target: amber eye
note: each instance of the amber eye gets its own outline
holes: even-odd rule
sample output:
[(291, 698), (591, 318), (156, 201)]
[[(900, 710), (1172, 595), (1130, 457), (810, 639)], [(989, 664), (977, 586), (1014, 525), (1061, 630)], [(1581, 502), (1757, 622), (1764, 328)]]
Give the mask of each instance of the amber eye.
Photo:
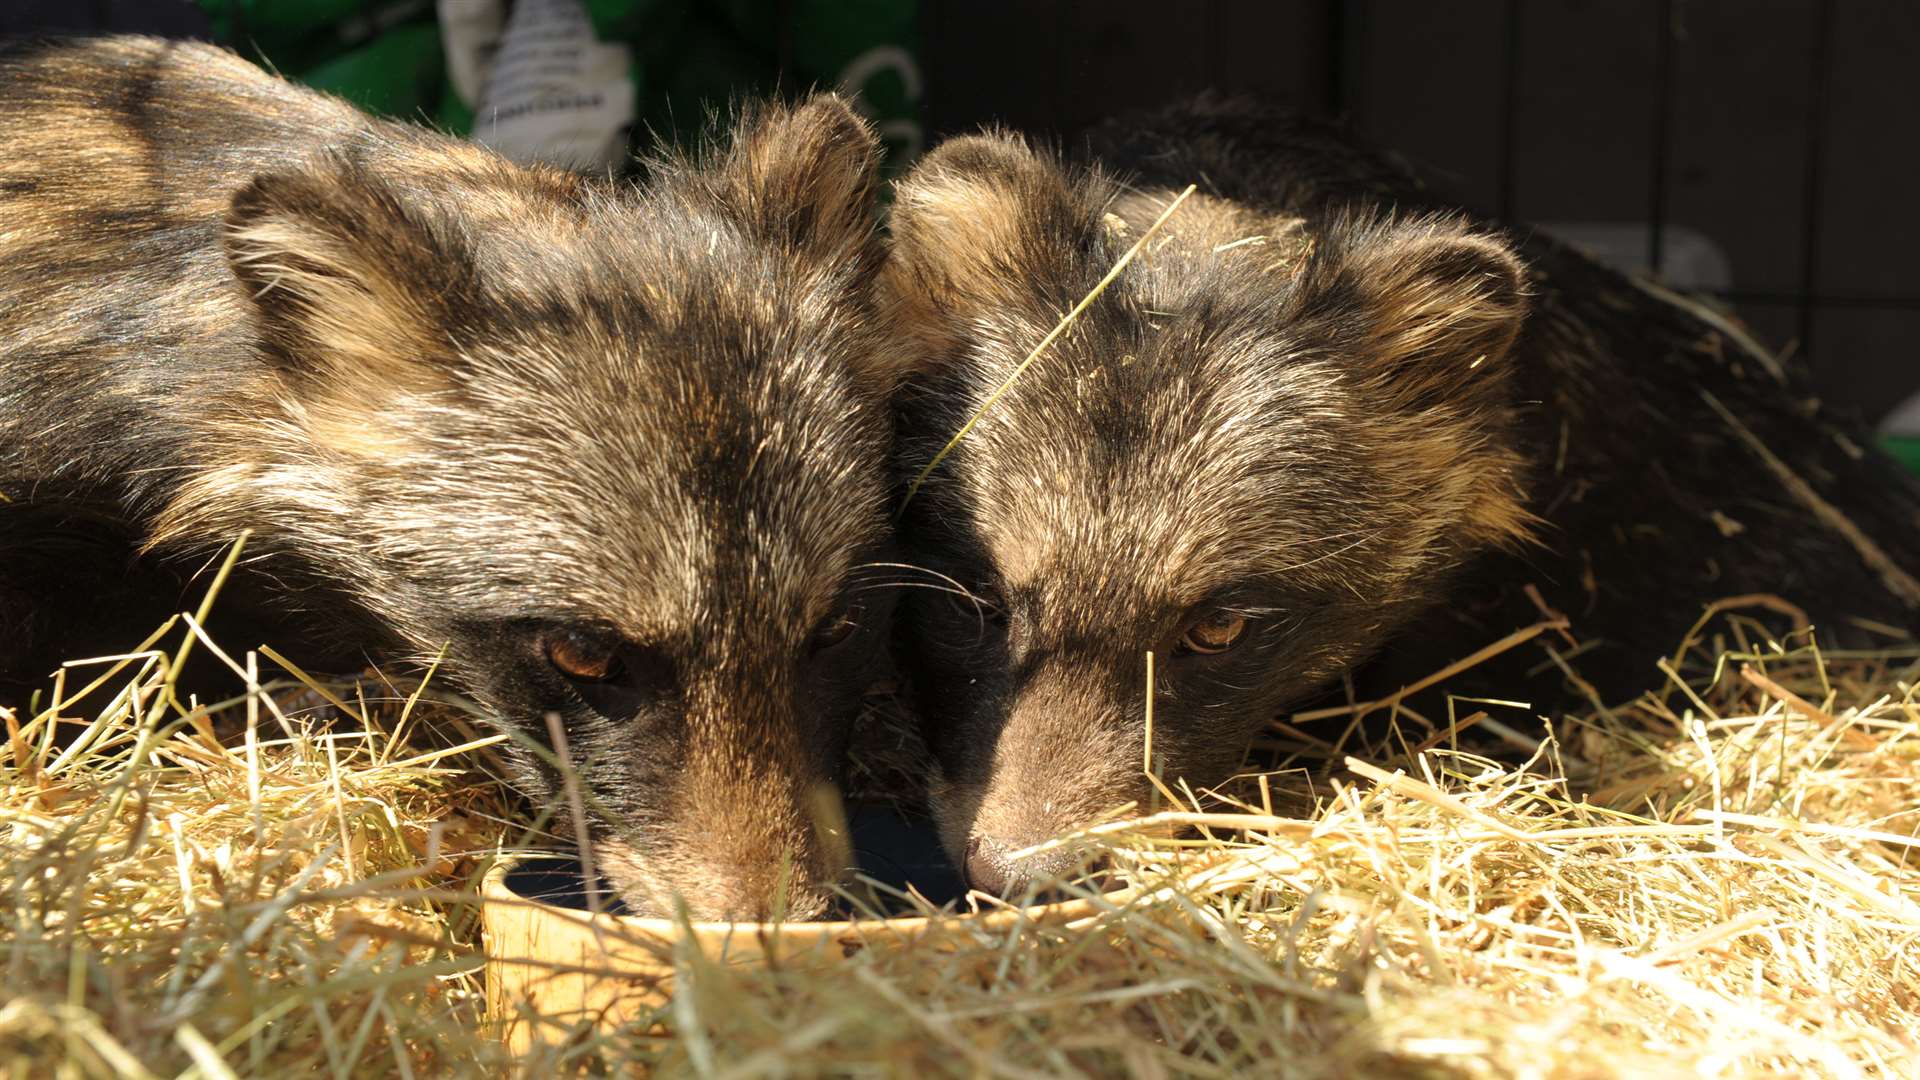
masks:
[(842, 643), (849, 639), (859, 627), (859, 619), (863, 612), (861, 606), (855, 603), (844, 608), (824, 620), (815, 631), (812, 640), (813, 648), (817, 650), (825, 649)]
[(604, 682), (619, 675), (619, 665), (615, 646), (610, 642), (592, 635), (570, 630), (559, 630), (546, 637), (545, 648), (547, 659), (558, 672), (572, 680), (588, 682)]
[(1215, 654), (1227, 651), (1241, 640), (1249, 623), (1244, 615), (1221, 609), (1210, 613), (1190, 626), (1179, 642), (1179, 649), (1198, 654)]

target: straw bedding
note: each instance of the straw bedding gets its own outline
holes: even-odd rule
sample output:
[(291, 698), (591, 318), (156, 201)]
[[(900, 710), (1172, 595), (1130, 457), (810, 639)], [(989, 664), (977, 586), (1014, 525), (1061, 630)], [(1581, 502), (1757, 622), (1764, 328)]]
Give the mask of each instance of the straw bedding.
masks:
[[(1736, 615), (1723, 615), (1650, 679), (1648, 695), (1569, 722), (1556, 739), (1525, 709), (1490, 705), (1483, 720), (1528, 761), (1499, 761), (1416, 731), (1236, 786), (1238, 802), (1172, 790), (1154, 817), (1096, 828), (1134, 896), (1076, 925), (971, 934), (936, 960), (867, 954), (825, 971), (735, 969), (683, 954), (677, 997), (652, 1024), (574, 1033), (532, 1059), (508, 1060), (485, 1036), (474, 887), (493, 858), (538, 841), (545, 823), (508, 797), (487, 762), (494, 737), (431, 688), (275, 686), (208, 710), (171, 700), (169, 675), (191, 620), (157, 635), (131, 690), (110, 702), (96, 692), (8, 720), (0, 758), (0, 1060), (19, 1076), (573, 1074), (647, 1065), (706, 1074), (1148, 1075), (1717, 1076), (1920, 1076), (1920, 715), (1912, 701), (1920, 649), (1824, 656), (1808, 642), (1758, 640)], [(60, 692), (70, 700), (108, 664), (69, 668)], [(299, 710), (324, 689), (330, 723)]]

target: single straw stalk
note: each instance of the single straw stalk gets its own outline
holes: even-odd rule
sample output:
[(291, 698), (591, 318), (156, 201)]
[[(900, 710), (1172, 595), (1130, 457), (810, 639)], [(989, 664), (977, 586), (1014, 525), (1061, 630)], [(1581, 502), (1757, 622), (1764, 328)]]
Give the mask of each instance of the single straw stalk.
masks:
[(1069, 310), (1026, 356), (1009, 377), (996, 387), (956, 433), (912, 480), (902, 501), (902, 510), (919, 491), (927, 479), (973, 429), (983, 417), (1053, 342), (1063, 334), (1082, 313), (1086, 311), (1125, 270), (1162, 226), (1197, 189), (1197, 185), (1189, 184), (1122, 255), (1091, 291)]

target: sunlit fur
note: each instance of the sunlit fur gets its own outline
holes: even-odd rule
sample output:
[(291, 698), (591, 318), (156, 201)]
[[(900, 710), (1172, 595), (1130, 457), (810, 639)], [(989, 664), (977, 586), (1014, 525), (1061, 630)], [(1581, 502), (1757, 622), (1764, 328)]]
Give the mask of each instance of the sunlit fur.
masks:
[[(1644, 665), (1676, 640), (1703, 600), (1768, 580), (1760, 573), (1735, 582), (1725, 544), (1699, 541), (1722, 477), (1683, 450), (1685, 494), (1626, 479), (1627, 451), (1659, 446), (1663, 413), (1701, 414), (1697, 384), (1749, 396), (1756, 380), (1734, 371), (1704, 372), (1696, 344), (1709, 330), (1577, 256), (1541, 242), (1531, 267), (1505, 234), (1439, 202), (1392, 164), (1341, 134), (1239, 103), (1203, 101), (1116, 123), (1095, 134), (1093, 165), (1071, 164), (1006, 132), (958, 138), (937, 147), (899, 187), (885, 282), (923, 372), (903, 396), (902, 477), (915, 475), (1191, 181), (1200, 186), (1127, 270), (985, 414), (907, 507), (904, 530), (913, 559), (1004, 601), (1000, 615), (916, 593), (904, 610), (915, 680), (941, 766), (933, 796), (949, 851), (1017, 884), (1036, 866), (1009, 868), (1005, 856), (1150, 793), (1146, 769), (1202, 786), (1223, 781), (1270, 718), (1324, 689), (1390, 644), (1417, 677), (1541, 615), (1520, 590), (1536, 581), (1568, 612), (1590, 610), (1580, 567), (1597, 557), (1639, 587), (1638, 600), (1675, 606), (1654, 623), (1623, 603), (1594, 624), (1633, 643), (1627, 659)], [(1569, 462), (1596, 478), (1621, 476), (1607, 498), (1664, 523), (1671, 571), (1649, 573), (1633, 550), (1600, 551), (1614, 527)], [(1781, 582), (1819, 574), (1818, 590), (1877, 598), (1844, 545), (1829, 536), (1817, 570), (1765, 555)], [(1247, 639), (1219, 656), (1182, 655), (1175, 646), (1191, 621), (1222, 607), (1249, 618)], [(1151, 764), (1147, 761), (1145, 653), (1157, 656)], [(1756, 395), (1777, 416), (1797, 404), (1782, 388)], [(1413, 620), (1439, 610), (1459, 620), (1414, 631)], [(1677, 356), (1666, 370), (1642, 371), (1643, 357)], [(1776, 541), (1796, 545), (1787, 508)]]
[[(0, 490), (16, 508), (52, 496), (126, 520), (153, 559), (201, 557), (250, 528), (249, 565), (324, 623), (345, 622), (389, 656), (445, 656), (456, 681), (530, 745), (547, 743), (546, 712), (563, 717), (601, 860), (637, 907), (680, 893), (697, 916), (760, 914), (781, 894), (793, 914), (817, 914), (848, 856), (836, 815), (814, 812), (832, 786), (847, 723), (887, 611), (872, 603), (853, 642), (815, 655), (813, 631), (846, 603), (856, 567), (884, 547), (888, 364), (868, 290), (879, 256), (870, 224), (875, 137), (838, 97), (753, 109), (736, 118), (733, 138), (694, 158), (662, 157), (638, 187), (513, 165), (482, 149), (419, 128), (374, 121), (335, 100), (290, 86), (217, 49), (193, 44), (114, 39), (26, 48), (0, 59)], [(539, 628), (580, 623), (618, 635), (645, 656), (644, 678), (620, 716), (591, 709), (543, 660)], [(560, 793), (556, 771), (522, 749), (517, 781), (543, 803)]]

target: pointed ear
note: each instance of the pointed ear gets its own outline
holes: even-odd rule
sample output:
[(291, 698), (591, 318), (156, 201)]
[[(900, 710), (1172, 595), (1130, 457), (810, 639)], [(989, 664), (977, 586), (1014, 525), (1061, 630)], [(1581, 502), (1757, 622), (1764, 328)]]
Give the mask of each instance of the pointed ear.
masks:
[(1471, 408), (1484, 395), (1504, 398), (1507, 355), (1529, 311), (1526, 268), (1508, 244), (1448, 217), (1388, 223), (1360, 220), (1335, 220), (1318, 236), (1294, 289), (1292, 319), (1329, 328), (1373, 384), (1404, 405), (1453, 403)]
[(230, 266), (255, 307), (266, 351), (297, 392), (319, 391), (328, 396), (387, 395), (445, 384), (446, 327), (467, 285), (465, 267), (470, 265), (452, 236), (437, 232), (404, 205), (387, 186), (347, 165), (257, 176), (233, 197), (226, 220), (225, 245)]
[(1053, 156), (1036, 151), (1017, 135), (992, 132), (946, 140), (924, 158), (897, 187), (890, 222), (892, 243), (883, 279), (885, 292), (903, 328), (936, 354), (952, 347), (963, 337), (968, 320), (984, 309), (1006, 304), (1032, 305), (1036, 285), (1072, 289), (1088, 265), (1105, 271), (1105, 186), (1093, 177), (1075, 175)]
[(745, 113), (736, 124), (730, 146), (713, 165), (725, 204), (758, 234), (823, 261), (874, 257), (874, 211), (880, 143), (874, 131), (840, 95), (818, 93), (797, 106), (765, 105)]

